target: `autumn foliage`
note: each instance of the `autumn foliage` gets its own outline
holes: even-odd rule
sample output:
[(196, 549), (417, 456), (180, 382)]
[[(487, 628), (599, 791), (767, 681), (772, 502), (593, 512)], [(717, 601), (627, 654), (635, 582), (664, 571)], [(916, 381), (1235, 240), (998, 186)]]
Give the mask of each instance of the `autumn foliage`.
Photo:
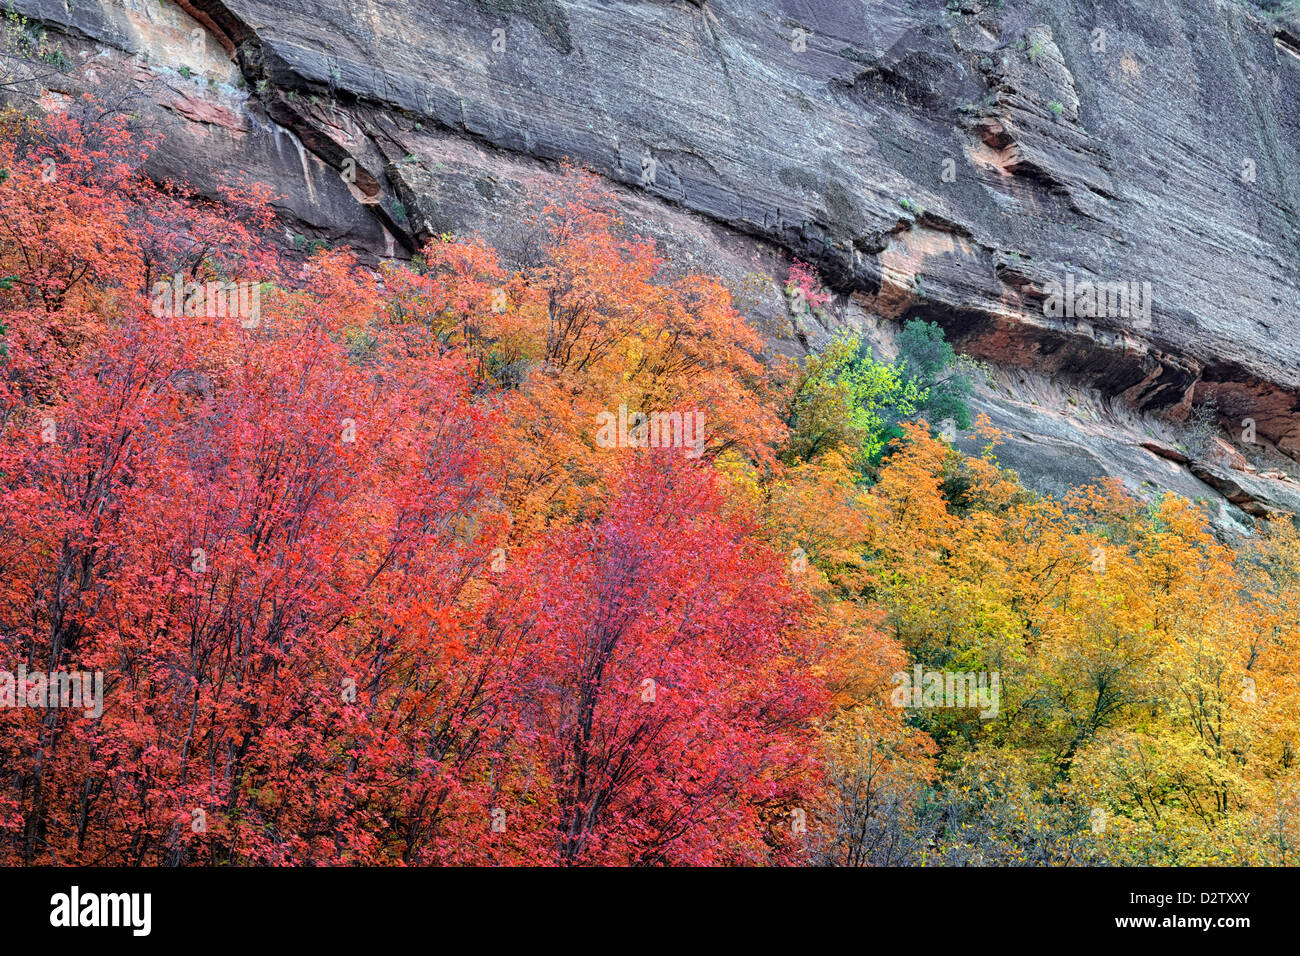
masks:
[[(147, 182), (140, 167), (151, 146), (110, 121), (89, 127), (61, 114), (42, 121), (8, 116), (0, 156), (0, 671), (103, 673), (103, 710), (0, 705), (0, 862), (58, 864), (722, 864), (992, 862), (1295, 862), (1295, 748), (1300, 690), (1289, 673), (1300, 615), (1300, 541), (1281, 526), (1234, 551), (1211, 536), (1198, 509), (1176, 498), (1144, 506), (1116, 489), (1084, 489), (1064, 502), (1029, 494), (992, 456), (963, 457), (921, 424), (908, 424), (869, 482), (853, 466), (862, 436), (792, 442), (808, 380), (770, 357), (719, 279), (679, 272), (647, 241), (631, 235), (586, 175), (570, 172), (561, 193), (518, 215), (538, 254), (518, 268), (475, 239), (432, 242), (414, 262), (366, 268), (344, 249), (288, 262), (274, 246), (269, 196), (258, 186), (233, 182), (219, 202), (196, 201), (186, 185)], [(991, 721), (966, 708), (916, 712), (891, 703), (894, 675), (913, 667), (1000, 672), (1004, 699)], [(707, 433), (701, 447), (601, 447), (594, 422), (621, 407), (636, 413), (702, 411)], [(257, 319), (158, 310), (153, 288), (179, 276), (182, 283), (253, 283), (261, 304)]]

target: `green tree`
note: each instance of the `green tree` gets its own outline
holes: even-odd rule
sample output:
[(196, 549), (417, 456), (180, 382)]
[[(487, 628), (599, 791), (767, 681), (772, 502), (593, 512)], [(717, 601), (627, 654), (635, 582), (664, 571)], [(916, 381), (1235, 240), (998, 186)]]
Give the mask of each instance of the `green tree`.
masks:
[(915, 411), (934, 426), (951, 419), (959, 430), (970, 427), (971, 417), (968, 402), (974, 387), (974, 373), (978, 366), (970, 357), (957, 355), (938, 324), (914, 318), (906, 323), (898, 338), (899, 354), (897, 364), (901, 365), (904, 373), (915, 380), (918, 391), (926, 394)]
[(842, 332), (817, 354), (809, 358), (792, 396), (787, 415), (790, 436), (785, 455), (787, 462), (810, 461), (830, 450), (846, 450), (853, 458), (861, 472), (878, 459), (897, 420), (915, 414), (929, 396), (914, 378), (906, 378), (900, 365), (878, 362), (858, 336)]

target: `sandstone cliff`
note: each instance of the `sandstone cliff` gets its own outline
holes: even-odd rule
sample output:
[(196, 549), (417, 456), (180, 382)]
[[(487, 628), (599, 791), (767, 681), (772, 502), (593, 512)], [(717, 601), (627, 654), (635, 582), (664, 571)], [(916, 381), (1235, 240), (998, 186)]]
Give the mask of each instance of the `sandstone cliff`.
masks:
[[(1300, 486), (1288, 477), (1300, 450), (1300, 15), (1297, 4), (1194, 0), (356, 0), (14, 0), (14, 10), (41, 23), (65, 55), (66, 71), (40, 79), (49, 103), (88, 89), (119, 97), (168, 137), (151, 170), (209, 192), (232, 169), (271, 184), (279, 194), (287, 244), (348, 243), (374, 257), (406, 255), (440, 232), (476, 232), (510, 250), (520, 203), (566, 159), (588, 166), (618, 188), (630, 222), (690, 266), (724, 274), (746, 290), (746, 310), (789, 353), (815, 347), (840, 324), (860, 328), (886, 352), (897, 324), (915, 315), (940, 322), (958, 347), (990, 363), (977, 405), (1012, 436), (1000, 457), (1047, 492), (1108, 474), (1139, 490), (1169, 489), (1210, 500), (1220, 527), (1245, 527), (1251, 515), (1300, 511)], [(1132, 283), (1150, 290), (1144, 309), (1061, 310), (1043, 307), (1056, 283)], [(816, 264), (839, 295), (823, 317), (792, 313), (779, 286), (792, 254)], [(1179, 449), (1189, 413), (1208, 401), (1217, 406), (1221, 440)]]

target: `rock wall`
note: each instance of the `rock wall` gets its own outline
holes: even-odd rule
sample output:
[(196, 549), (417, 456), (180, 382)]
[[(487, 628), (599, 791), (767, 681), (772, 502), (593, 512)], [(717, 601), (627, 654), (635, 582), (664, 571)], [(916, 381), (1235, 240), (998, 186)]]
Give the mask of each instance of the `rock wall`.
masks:
[[(41, 81), (55, 99), (89, 88), (136, 96), (141, 112), (168, 135), (152, 171), (208, 191), (232, 169), (274, 185), (289, 243), (346, 242), (374, 257), (404, 256), (440, 232), (478, 232), (508, 250), (517, 239), (517, 208), (569, 159), (589, 167), (617, 188), (634, 227), (661, 240), (683, 264), (724, 274), (750, 291), (745, 306), (780, 348), (796, 353), (818, 345), (840, 324), (858, 327), (888, 353), (892, 330), (914, 315), (939, 321), (959, 347), (991, 365), (977, 404), (1012, 436), (1001, 457), (1044, 491), (1110, 474), (1147, 493), (1166, 488), (1210, 500), (1224, 528), (1276, 511), (1300, 512), (1300, 485), (1286, 477), (1300, 451), (1300, 16), (1293, 0), (1271, 10), (1240, 0), (442, 0), (15, 0), (15, 10), (41, 22), (66, 51), (72, 70)], [(779, 286), (791, 254), (816, 264), (839, 295), (825, 319), (791, 313)], [(1220, 411), (1225, 440), (1193, 460), (1179, 447), (1180, 421), (1211, 397)], [(1056, 287), (1124, 282), (1128, 308), (1116, 297), (1059, 309)], [(1256, 443), (1242, 442), (1243, 420), (1254, 420)]]

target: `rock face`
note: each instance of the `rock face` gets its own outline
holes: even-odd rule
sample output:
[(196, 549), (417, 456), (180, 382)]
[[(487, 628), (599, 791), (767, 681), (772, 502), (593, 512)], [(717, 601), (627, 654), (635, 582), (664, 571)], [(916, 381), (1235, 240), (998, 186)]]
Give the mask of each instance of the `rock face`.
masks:
[[(510, 250), (518, 205), (571, 159), (617, 186), (631, 223), (686, 264), (751, 283), (747, 309), (785, 351), (814, 348), (839, 325), (858, 326), (887, 350), (891, 329), (912, 316), (939, 321), (955, 344), (991, 365), (977, 405), (1011, 435), (1002, 457), (1044, 491), (1109, 474), (1136, 488), (1166, 488), (1214, 502), (1221, 525), (1248, 524), (1248, 516), (1300, 510), (1300, 486), (1284, 479), (1300, 447), (1300, 11), (1275, 12), (1245, 0), (531, 0), (83, 0), (15, 0), (15, 10), (45, 24), (75, 68), (43, 82), (56, 96), (93, 88), (140, 95), (143, 110), (168, 137), (153, 170), (209, 191), (231, 169), (270, 183), (280, 193), (287, 240), (347, 242), (374, 257), (406, 255), (440, 232), (476, 232)], [(840, 297), (826, 320), (790, 314), (779, 287), (791, 254), (815, 264)], [(1212, 399), (1228, 449), (1170, 457), (1192, 409)]]

